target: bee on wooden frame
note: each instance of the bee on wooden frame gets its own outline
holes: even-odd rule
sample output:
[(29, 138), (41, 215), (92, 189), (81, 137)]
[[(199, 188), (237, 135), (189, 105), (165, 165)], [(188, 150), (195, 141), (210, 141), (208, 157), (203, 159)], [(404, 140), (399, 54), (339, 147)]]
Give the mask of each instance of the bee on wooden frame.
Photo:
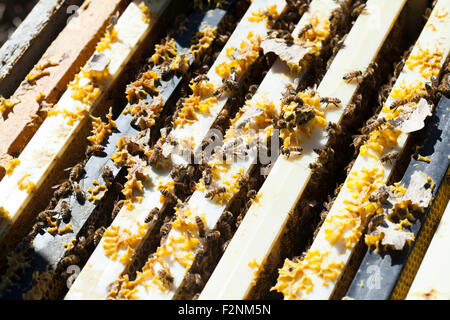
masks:
[(84, 169), (84, 165), (83, 163), (79, 163), (74, 166), (75, 167), (65, 169), (65, 171), (71, 170), (70, 171), (69, 176), (69, 180), (72, 184), (74, 182), (81, 177), (81, 175), (85, 172)]
[(147, 225), (149, 223), (159, 216), (160, 212), (159, 208), (157, 207), (156, 207), (152, 209), (146, 217), (144, 221)]
[(397, 160), (399, 155), (399, 152), (395, 151), (391, 151), (381, 157), (380, 160), (383, 164), (387, 163), (391, 163)]
[(369, 139), (369, 135), (367, 134), (363, 134), (361, 135), (357, 135), (353, 136), (353, 140), (352, 144), (357, 152), (358, 152), (361, 146)]
[(220, 239), (221, 235), (219, 231), (217, 230), (213, 231), (208, 231), (206, 234), (205, 238), (207, 242), (208, 243), (212, 244), (212, 243), (216, 242)]
[(389, 188), (385, 185), (383, 185), (374, 193), (369, 196), (368, 200), (371, 202), (378, 202), (383, 203), (388, 200), (390, 194), (389, 192)]
[(352, 9), (351, 15), (353, 19), (357, 18), (359, 15), (363, 14), (367, 14), (366, 5), (366, 3), (356, 3)]
[(386, 118), (381, 118), (379, 119), (373, 120), (369, 120), (367, 124), (361, 131), (362, 134), (367, 134), (378, 128), (379, 128), (387, 122)]
[(198, 229), (199, 235), (199, 237), (203, 238), (205, 235), (206, 230), (205, 225), (203, 221), (200, 216), (196, 215), (195, 217), (195, 221)]
[(162, 160), (163, 156), (161, 147), (157, 145), (155, 145), (150, 156), (149, 161), (150, 165), (155, 166), (159, 163), (158, 162)]
[(99, 144), (89, 145), (86, 151), (86, 156), (89, 157), (94, 154), (99, 154), (104, 152), (105, 148), (103, 145), (102, 145)]
[(286, 147), (288, 148), (282, 147), (281, 150), (281, 154), (287, 158), (288, 160), (291, 155), (291, 153), (295, 153), (295, 154), (299, 155), (303, 152), (303, 148), (302, 148), (299, 146), (292, 146), (290, 147)]
[(333, 104), (337, 107), (339, 107), (339, 105), (341, 102), (341, 100), (337, 98), (327, 97), (321, 97), (320, 99), (320, 103), (325, 103), (327, 107), (329, 104)]
[(301, 38), (306, 35), (307, 32), (313, 29), (313, 25), (310, 23), (309, 23), (302, 27), (303, 28), (299, 31), (298, 36), (298, 38)]
[(203, 81), (209, 81), (209, 77), (205, 74), (201, 74), (197, 76), (192, 80), (196, 83)]
[(84, 192), (81, 187), (77, 182), (73, 182), (72, 185), (74, 193), (76, 198), (79, 203), (82, 203), (86, 200)]
[(385, 218), (385, 214), (383, 213), (379, 213), (381, 214), (377, 214), (370, 218), (368, 225), (368, 232), (370, 233), (374, 231), (384, 220)]
[(102, 177), (106, 184), (107, 185), (111, 185), (114, 180), (114, 175), (112, 169), (108, 166), (104, 166), (102, 169), (101, 173)]
[(170, 191), (166, 188), (162, 188), (161, 190), (160, 188), (160, 193), (169, 201), (175, 201), (175, 203), (178, 199), (178, 197), (173, 193), (175, 192)]
[(65, 269), (66, 268), (71, 265), (76, 265), (79, 263), (79, 259), (77, 255), (73, 254), (67, 256), (62, 258), (59, 263), (59, 267), (60, 266)]
[(328, 136), (338, 136), (342, 134), (342, 128), (340, 125), (333, 122), (329, 122), (326, 128), (326, 129)]
[(390, 110), (395, 110), (401, 106), (402, 106), (408, 103), (408, 100), (406, 99), (399, 99), (395, 101), (389, 106)]
[(93, 242), (94, 246), (97, 246), (99, 242), (100, 242), (106, 229), (103, 225), (102, 227), (98, 228), (95, 232), (93, 238)]
[(124, 202), (124, 200), (118, 200), (120, 201), (116, 201), (116, 204), (115, 202), (114, 207), (111, 214), (112, 219), (113, 221), (123, 206)]
[(70, 219), (71, 215), (71, 211), (69, 203), (66, 201), (62, 201), (60, 207), (59, 211), (60, 211), (61, 218), (62, 218), (64, 222), (68, 222)]
[(347, 73), (343, 76), (343, 80), (350, 82), (355, 81), (353, 80), (359, 81), (359, 79), (363, 77), (363, 72), (359, 70), (355, 70), (357, 71), (352, 71), (348, 73)]
[(207, 199), (213, 200), (215, 196), (222, 194), (227, 192), (226, 187), (222, 187), (224, 186), (220, 187), (216, 187), (214, 188), (210, 191), (206, 193), (205, 198), (209, 198)]

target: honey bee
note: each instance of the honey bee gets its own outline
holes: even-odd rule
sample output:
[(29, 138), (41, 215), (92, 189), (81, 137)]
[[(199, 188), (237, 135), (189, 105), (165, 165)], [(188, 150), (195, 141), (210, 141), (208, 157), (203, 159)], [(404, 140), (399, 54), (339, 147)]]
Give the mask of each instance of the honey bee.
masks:
[(71, 254), (61, 259), (59, 263), (60, 266), (65, 269), (66, 268), (71, 265), (76, 265), (79, 263), (79, 259), (77, 255)]
[(375, 73), (375, 69), (378, 68), (378, 64), (375, 62), (371, 62), (366, 70), (363, 75), (363, 78), (366, 78), (374, 74)]
[(84, 236), (80, 236), (78, 239), (76, 246), (76, 251), (82, 254), (84, 254), (86, 252), (86, 248), (88, 245), (88, 241), (86, 237)]
[(204, 282), (201, 275), (199, 273), (195, 273), (189, 272), (188, 273), (186, 276), (186, 287), (188, 291), (195, 291), (204, 286)]
[(240, 188), (244, 187), (247, 183), (248, 184), (250, 176), (249, 178), (249, 175), (247, 173), (243, 173), (243, 174), (239, 176), (238, 180), (238, 184)]
[(38, 233), (42, 235), (45, 234), (44, 227), (45, 229), (46, 224), (44, 222), (40, 221), (36, 223), (35, 223), (33, 227), (33, 231), (31, 232), (35, 233)]
[[(240, 228), (239, 227), (244, 217), (244, 213), (242, 211), (241, 214), (238, 215), (236, 219), (235, 226), (236, 228)], [(247, 210), (247, 207), (246, 208)]]
[(293, 44), (294, 42), (294, 38), (289, 31), (287, 31), (282, 35), (283, 41), (284, 39), (287, 44)]
[(277, 122), (276, 126), (281, 129), (293, 129), (295, 127), (293, 123), (286, 121), (282, 119), (279, 119)]
[(53, 210), (45, 210), (41, 212), (40, 212), (37, 217), (37, 220), (40, 221), (44, 222), (46, 224), (47, 222), (47, 218), (50, 217), (51, 217), (57, 212)]
[(221, 235), (219, 231), (215, 230), (216, 231), (209, 231), (207, 232), (205, 237), (207, 242), (210, 243), (211, 243), (215, 242), (219, 240)]
[(102, 169), (101, 173), (102, 177), (106, 184), (107, 185), (111, 185), (114, 180), (114, 177), (113, 172), (109, 166), (104, 166)]
[(319, 156), (318, 160), (323, 163), (325, 163), (334, 157), (334, 151), (331, 147), (325, 146), (327, 147), (317, 148), (313, 148), (313, 150), (316, 154), (320, 155)]
[(284, 105), (288, 105), (292, 102), (294, 102), (298, 104), (299, 106), (303, 106), (304, 105), (304, 101), (303, 100), (296, 92), (293, 88), (294, 87), (288, 87), (286, 91), (283, 94), (282, 102)]
[(202, 150), (207, 148), (209, 146), (213, 144), (214, 143), (214, 139), (213, 138), (209, 138), (209, 139), (202, 141), (201, 148)]
[(170, 231), (172, 223), (170, 220), (171, 219), (166, 218), (164, 223), (161, 227), (160, 229), (161, 245), (164, 244)]
[(192, 177), (194, 175), (195, 171), (195, 167), (193, 166), (187, 166), (186, 169), (186, 174), (188, 177)]
[(327, 199), (328, 201), (323, 203), (323, 205), (327, 211), (330, 211), (333, 205), (335, 200), (330, 197), (332, 196), (328, 195)]
[(185, 176), (185, 171), (183, 167), (184, 166), (179, 165), (175, 165), (172, 169), (170, 173), (171, 178), (176, 182), (181, 181), (182, 181)]
[(356, 104), (352, 103), (351, 103), (346, 106), (343, 117), (346, 119), (347, 119), (353, 116), (355, 111), (356, 111)]
[(299, 155), (303, 152), (303, 148), (302, 148), (298, 146), (295, 146), (291, 147), (287, 147), (289, 148), (282, 147), (281, 150), (281, 154), (287, 158), (288, 160), (291, 154), (291, 153), (295, 153)]
[(359, 151), (360, 147), (369, 139), (369, 135), (367, 134), (362, 134), (364, 135), (359, 135), (353, 136), (353, 141), (352, 145), (354, 146), (356, 151)]
[(233, 216), (231, 212), (227, 211), (225, 211), (223, 215), (220, 218), (217, 225), (218, 225), (219, 232), (225, 236), (225, 239), (231, 239), (232, 235), (231, 223), (233, 222)]
[(275, 21), (275, 18), (272, 13), (271, 13), (267, 11), (263, 14), (266, 16), (268, 24), (271, 26), (272, 26)]
[(379, 213), (381, 214), (377, 214), (370, 218), (368, 225), (368, 231), (369, 233), (374, 231), (377, 227), (378, 226), (384, 221), (385, 217), (384, 213)]
[(296, 94), (293, 98), (292, 101), (298, 104), (298, 106), (303, 106), (304, 104), (304, 102), (302, 98)]
[(112, 219), (113, 221), (123, 206), (124, 202), (124, 200), (118, 200), (120, 201), (116, 201), (116, 204), (115, 202), (114, 207), (111, 214)]
[(103, 153), (105, 149), (105, 147), (103, 145), (96, 144), (88, 146), (87, 151), (86, 149), (86, 154), (87, 156), (91, 156), (93, 154)]
[(313, 172), (317, 173), (321, 172), (326, 174), (328, 171), (322, 163), (318, 161), (316, 161), (314, 162), (309, 164), (308, 166)]
[(160, 193), (169, 201), (175, 201), (175, 203), (178, 199), (178, 197), (171, 191), (170, 191), (166, 188), (162, 188), (161, 190), (160, 188)]
[[(344, 170), (346, 171), (347, 175), (349, 175), (354, 164), (356, 160), (357, 159), (353, 159), (352, 161), (345, 166)], [(356, 152), (355, 155), (357, 154)]]
[(310, 108), (299, 108), (295, 115), (295, 122), (298, 127), (307, 123), (311, 120), (316, 116), (316, 113), (314, 109)]
[(384, 203), (389, 197), (389, 189), (387, 186), (383, 185), (373, 194), (369, 196), (368, 200), (371, 202), (377, 202)]
[(160, 67), (161, 71), (161, 79), (164, 81), (169, 81), (171, 77), (172, 77), (174, 73), (172, 69), (171, 71), (170, 65), (170, 61), (164, 61), (161, 65)]
[(223, 109), (219, 114), (216, 121), (218, 123), (216, 124), (222, 125), (226, 123), (229, 119), (229, 111), (227, 109)]
[(348, 81), (346, 82), (351, 82), (355, 80), (357, 80), (362, 77), (363, 77), (363, 72), (359, 70), (358, 70), (347, 73), (343, 76), (343, 80)]
[(223, 243), (221, 248), (223, 253), (224, 251), (225, 253), (225, 249), (226, 250), (228, 246), (231, 241), (231, 239), (229, 239)]
[(203, 172), (202, 173), (202, 178), (206, 186), (209, 186), (211, 184), (212, 178), (211, 173), (212, 175), (212, 170), (210, 166), (207, 166)]
[(79, 203), (83, 203), (85, 200), (85, 196), (84, 192), (80, 186), (77, 182), (73, 182), (72, 184), (74, 193), (76, 198)]
[(220, 219), (219, 223), (224, 222), (230, 223), (233, 219), (234, 216), (233, 216), (232, 212), (228, 211), (224, 211), (220, 218)]
[(372, 120), (368, 121), (367, 125), (363, 128), (362, 127), (361, 133), (363, 134), (367, 134), (380, 127), (387, 122), (386, 118), (379, 118), (381, 119)]
[(342, 184), (338, 185), (334, 191), (334, 196), (337, 197), (341, 190), (343, 185), (344, 185), (344, 183), (340, 183)]
[(74, 182), (85, 172), (84, 170), (83, 163), (79, 163), (74, 166), (74, 167), (66, 169), (67, 170), (65, 171), (70, 170), (69, 179), (69, 181), (73, 183)]
[(160, 211), (158, 207), (156, 207), (152, 209), (146, 217), (144, 221), (146, 224), (150, 223), (153, 219), (159, 215)]
[(383, 164), (387, 163), (391, 163), (397, 159), (399, 155), (399, 152), (395, 151), (390, 151), (392, 152), (389, 152), (383, 156), (382, 155), (381, 159), (380, 159)]
[(163, 284), (166, 288), (170, 288), (173, 284), (174, 280), (174, 277), (167, 271), (162, 269), (160, 270), (159, 270), (158, 274), (160, 278), (161, 279)]
[(340, 38), (337, 34), (332, 40), (331, 45), (333, 49), (333, 56), (335, 56), (339, 50), (345, 48), (345, 44), (344, 44), (347, 37), (347, 34)]
[(209, 81), (209, 77), (205, 74), (201, 74), (197, 76), (192, 80), (196, 83), (203, 81)]
[(254, 95), (256, 92), (259, 86), (257, 84), (253, 84), (249, 86), (248, 91), (251, 95)]
[(215, 187), (210, 191), (206, 193), (205, 198), (207, 198), (211, 200), (213, 200), (216, 195), (222, 194), (227, 192), (226, 187)]
[(199, 215), (195, 216), (195, 221), (198, 229), (199, 235), (199, 237), (203, 238), (205, 235), (205, 226), (203, 220), (198, 216)]
[(425, 84), (425, 88), (427, 92), (430, 96), (434, 96), (436, 93), (439, 83), (438, 79), (436, 76), (432, 76), (430, 80), (431, 80), (430, 82), (426, 82)]
[(446, 73), (442, 78), (440, 85), (438, 87), (438, 91), (447, 96), (449, 96), (450, 94), (450, 73)]
[(247, 194), (247, 198), (252, 199), (254, 199), (257, 195), (257, 191), (253, 189), (249, 189), (251, 190), (248, 190)]
[(272, 168), (272, 164), (268, 164), (268, 165), (261, 167), (261, 171), (260, 171), (264, 178), (265, 179), (266, 179), (270, 172)]
[(67, 201), (62, 201), (60, 207), (60, 213), (63, 220), (65, 222), (69, 221), (69, 220), (71, 216), (71, 210), (69, 205)]
[(228, 77), (224, 79), (223, 83), (226, 89), (230, 90), (231, 91), (237, 91), (239, 88), (237, 81), (237, 75), (235, 67), (231, 67), (230, 70), (230, 74)]
[(102, 226), (96, 230), (94, 234), (93, 241), (94, 246), (97, 246), (103, 236), (104, 232), (105, 232), (106, 228)]
[(307, 24), (303, 27), (302, 28), (299, 32), (298, 34), (298, 38), (302, 38), (309, 30), (313, 29), (313, 25), (310, 23), (308, 24)]
[(341, 102), (341, 100), (337, 98), (325, 97), (321, 97), (320, 99), (320, 103), (326, 103), (327, 107), (329, 104), (333, 104), (337, 107), (339, 107), (339, 105)]
[(351, 14), (352, 18), (356, 18), (361, 14), (367, 14), (366, 5), (366, 3), (362, 3), (360, 4), (356, 4), (352, 10)]
[(223, 85), (219, 87), (214, 91), (213, 95), (217, 97), (221, 97), (225, 91), (225, 86)]
[(329, 136), (337, 136), (342, 134), (342, 128), (340, 125), (333, 122), (329, 122), (326, 128), (326, 130)]
[(406, 99), (400, 99), (395, 101), (389, 106), (390, 110), (395, 110), (399, 107), (408, 103), (408, 100)]
[(159, 161), (163, 158), (162, 149), (159, 145), (155, 145), (153, 149), (150, 157), (149, 160), (150, 165), (155, 166), (156, 166)]
[(430, 100), (429, 99), (431, 98), (429, 94), (424, 92), (420, 92), (422, 93), (416, 93), (411, 99), (412, 102), (417, 103), (422, 99)]
[(224, 222), (219, 225), (220, 234), (224, 236), (224, 239), (231, 239), (233, 235), (231, 227), (232, 226), (228, 223), (227, 223)]

